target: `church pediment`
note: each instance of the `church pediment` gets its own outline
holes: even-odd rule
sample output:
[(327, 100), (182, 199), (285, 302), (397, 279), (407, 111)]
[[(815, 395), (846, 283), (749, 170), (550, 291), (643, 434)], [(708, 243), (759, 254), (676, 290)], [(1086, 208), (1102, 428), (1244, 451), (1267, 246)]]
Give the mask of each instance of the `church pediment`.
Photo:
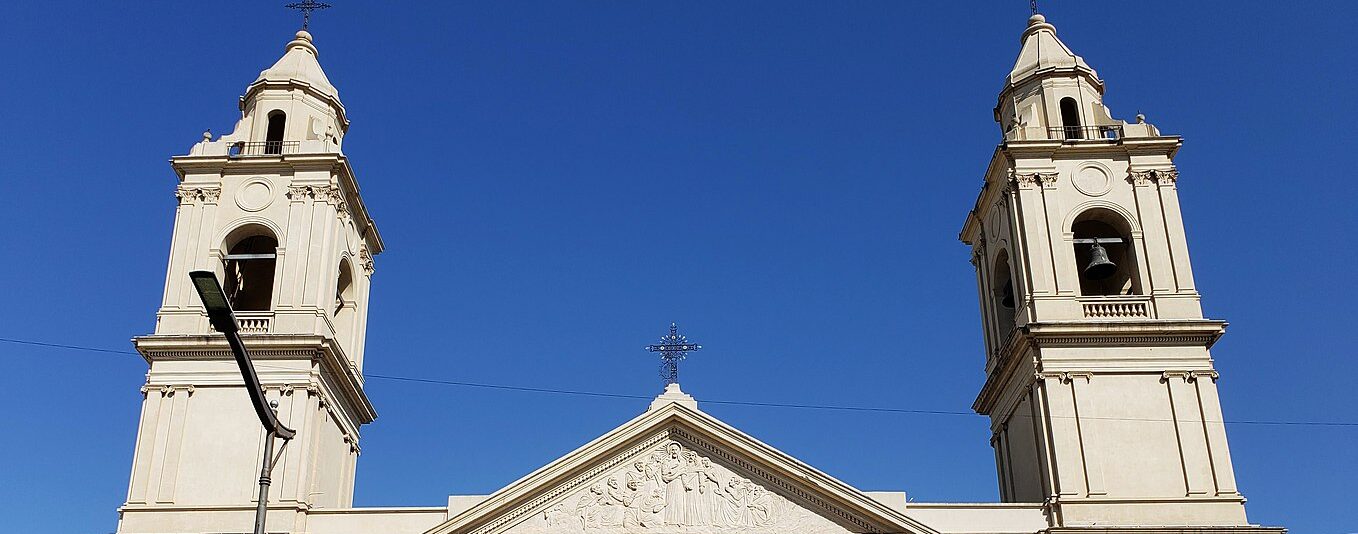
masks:
[(871, 499), (859, 491), (780, 452), (699, 411), (677, 402), (658, 406), (575, 451), (496, 492), (480, 504), (429, 530), (430, 534), (766, 534), (933, 533), (931, 529)]

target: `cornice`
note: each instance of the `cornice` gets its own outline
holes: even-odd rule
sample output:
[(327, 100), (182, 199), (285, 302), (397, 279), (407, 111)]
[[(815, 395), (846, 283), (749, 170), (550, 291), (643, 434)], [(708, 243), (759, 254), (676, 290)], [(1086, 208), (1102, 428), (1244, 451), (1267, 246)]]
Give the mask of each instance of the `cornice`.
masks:
[[(366, 424), (375, 419), (377, 415), (363, 388), (362, 379), (355, 368), (347, 364), (348, 360), (341, 347), (324, 336), (292, 334), (243, 334), (242, 339), (249, 349), (252, 361), (285, 360), (306, 360), (319, 362), (323, 370), (321, 376), (325, 383), (336, 391), (339, 401), (349, 407), (358, 424)], [(234, 358), (223, 335), (149, 335), (133, 338), (134, 346), (148, 363), (156, 361), (213, 361), (230, 360)]]
[(1017, 80), (1007, 79), (997, 97), (996, 111), (1011, 101), (1010, 93), (1023, 87), (1034, 84), (1039, 84), (1047, 79), (1079, 77), (1090, 83), (1100, 96), (1105, 93), (1105, 82), (1097, 76), (1093, 70), (1085, 66), (1077, 65), (1073, 66), (1052, 66), (1044, 67), (1023, 73), (1022, 77)]
[(342, 133), (347, 131), (350, 123), (347, 119), (345, 108), (338, 99), (318, 89), (311, 84), (302, 80), (290, 79), (286, 81), (278, 80), (258, 80), (248, 86), (245, 93), (238, 100), (238, 107), (243, 113), (246, 108), (246, 102), (259, 92), (266, 89), (286, 90), (295, 88), (300, 89), (307, 94), (328, 104), (335, 109), (338, 121), (342, 127)]
[(1211, 372), (1211, 359), (1166, 356), (1136, 357), (1111, 357), (1100, 355), (1086, 357), (1042, 354), (1042, 348), (1202, 347), (1207, 350), (1223, 335), (1228, 324), (1222, 320), (1164, 320), (1113, 322), (1040, 322), (1017, 327), (998, 351), (999, 364), (989, 374), (972, 406), (977, 413), (990, 414), (1014, 380), (1029, 382), (1032, 376), (1025, 377), (1018, 370), (1024, 362), (1031, 363), (1030, 368), (1036, 373), (1142, 373), (1184, 369), (1195, 377)]
[(302, 171), (327, 171), (335, 176), (344, 201), (348, 204), (360, 235), (366, 241), (373, 256), (381, 253), (384, 248), (384, 243), (362, 199), (354, 171), (347, 157), (339, 153), (323, 152), (239, 157), (231, 157), (224, 155), (182, 155), (172, 157), (170, 161), (181, 182), (190, 174), (212, 174), (220, 176), (229, 172), (242, 174), (259, 173), (287, 174)]
[(981, 188), (972, 209), (968, 213), (958, 237), (963, 242), (972, 246), (980, 232), (980, 216), (993, 202), (992, 197), (1004, 188), (992, 185), (995, 181), (990, 177), (1002, 175), (1008, 171), (1012, 164), (1003, 149), (1003, 145), (999, 145), (994, 151), (983, 177)]

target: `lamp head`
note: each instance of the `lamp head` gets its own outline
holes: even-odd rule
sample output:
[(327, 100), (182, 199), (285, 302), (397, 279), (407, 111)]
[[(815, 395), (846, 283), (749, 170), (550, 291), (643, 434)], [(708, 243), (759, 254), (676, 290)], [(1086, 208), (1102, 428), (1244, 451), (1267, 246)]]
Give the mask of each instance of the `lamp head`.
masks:
[(223, 333), (237, 332), (237, 325), (234, 314), (221, 286), (214, 273), (210, 271), (192, 271), (189, 275), (209, 316), (210, 321), (214, 329)]

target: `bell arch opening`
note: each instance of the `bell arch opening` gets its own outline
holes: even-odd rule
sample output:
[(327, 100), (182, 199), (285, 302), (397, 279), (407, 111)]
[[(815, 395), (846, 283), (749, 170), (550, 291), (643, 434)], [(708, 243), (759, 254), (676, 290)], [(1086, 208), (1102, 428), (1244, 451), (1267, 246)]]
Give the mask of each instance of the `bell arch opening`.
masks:
[(275, 237), (260, 228), (251, 227), (238, 232), (224, 259), (225, 275), (225, 292), (234, 310), (239, 311), (267, 311), (271, 309), (277, 256), (277, 241)]
[(1080, 294), (1084, 296), (1139, 295), (1141, 291), (1137, 261), (1127, 222), (1120, 216), (1106, 209), (1093, 209), (1079, 215), (1072, 226), (1074, 254), (1080, 285)]
[(1070, 97), (1065, 97), (1060, 100), (1059, 105), (1064, 135), (1064, 139), (1084, 139), (1083, 132), (1081, 123), (1079, 106), (1075, 99)]
[(268, 117), (265, 145), (265, 154), (281, 154), (286, 128), (286, 115), (282, 110), (277, 110), (270, 113)]
[(997, 346), (1003, 345), (1015, 327), (1015, 319), (1018, 300), (1012, 278), (1007, 250), (1001, 250), (997, 256), (992, 272), (990, 289), (995, 319), (997, 337), (995, 341)]
[(335, 299), (332, 315), (334, 322), (336, 339), (346, 349), (351, 349), (350, 344), (354, 338), (358, 313), (357, 306), (356, 290), (351, 264), (346, 258), (339, 262)]

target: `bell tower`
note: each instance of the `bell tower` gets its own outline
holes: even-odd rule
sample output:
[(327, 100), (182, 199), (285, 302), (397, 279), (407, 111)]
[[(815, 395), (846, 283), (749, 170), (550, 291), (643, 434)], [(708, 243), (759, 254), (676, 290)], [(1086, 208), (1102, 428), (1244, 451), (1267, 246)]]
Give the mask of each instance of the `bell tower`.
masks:
[(959, 238), (971, 246), (980, 297), (987, 379), (972, 408), (990, 418), (1002, 501), (1046, 503), (1052, 527), (1176, 526), (1184, 532), (1230, 532), (1247, 525), (1243, 499), (1236, 486), (1217, 389), (1218, 376), (1209, 350), (1224, 331), (1226, 322), (1203, 318), (1193, 276), (1177, 192), (1179, 173), (1172, 161), (1183, 140), (1163, 133), (1139, 116), (1131, 123), (1113, 119), (1102, 101), (1106, 86), (1093, 69), (1062, 42), (1042, 15), (1033, 15), (1022, 35), (1020, 57), (1007, 77), (994, 111), (1003, 139), (990, 160), (982, 189)]
[(163, 299), (153, 333), (133, 340), (149, 366), (126, 504), (120, 508), (119, 532), (138, 533), (248, 531), (253, 519), (264, 433), (255, 417), (224, 337), (213, 331), (187, 275), (192, 270), (215, 270), (231, 300), (261, 381), (282, 422), (298, 434), (280, 450), (269, 496), (268, 532), (305, 531), (307, 510), (351, 506), (360, 427), (377, 416), (363, 389), (364, 339), (373, 257), (382, 251), (383, 243), (363, 203), (351, 164), (341, 150), (349, 123), (337, 92), (321, 69), (310, 33), (299, 31), (280, 59), (248, 86), (239, 102), (240, 118), (232, 132), (215, 139), (208, 133), (184, 155), (170, 159), (178, 178), (176, 211)]

